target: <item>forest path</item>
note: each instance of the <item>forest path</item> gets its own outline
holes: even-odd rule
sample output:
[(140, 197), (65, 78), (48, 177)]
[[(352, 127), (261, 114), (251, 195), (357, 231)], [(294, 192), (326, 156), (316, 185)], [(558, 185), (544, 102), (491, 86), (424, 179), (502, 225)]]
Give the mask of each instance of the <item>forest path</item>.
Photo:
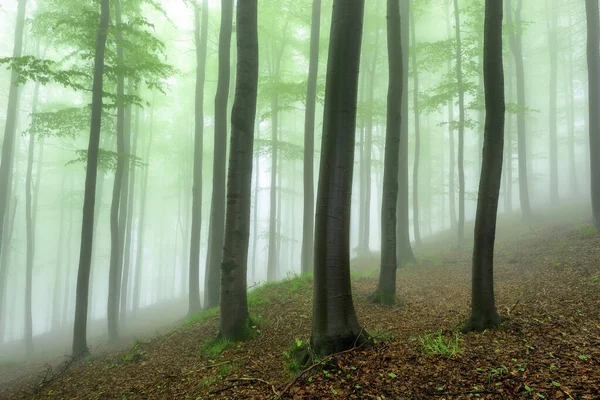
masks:
[(40, 377), (28, 377), (19, 382), (22, 391), (0, 391), (1, 398), (112, 399), (274, 399), (283, 392), (283, 398), (303, 399), (322, 398), (426, 399), (491, 398), (567, 398), (600, 399), (600, 237), (591, 230), (584, 216), (587, 210), (579, 209), (548, 212), (553, 218), (524, 225), (517, 216), (500, 219), (495, 269), (496, 300), (499, 313), (507, 319), (497, 331), (464, 335), (457, 333), (470, 312), (470, 246), (456, 247), (441, 234), (424, 243), (416, 251), (420, 263), (399, 270), (398, 291), (403, 305), (384, 307), (369, 303), (365, 298), (377, 285), (377, 260), (364, 257), (354, 264), (353, 293), (359, 321), (377, 343), (329, 358), (324, 366), (314, 368), (288, 387), (294, 379), (288, 355), (301, 340), (304, 344), (310, 335), (312, 301), (312, 280), (306, 276), (256, 289), (249, 295), (250, 309), (257, 323), (258, 337), (246, 343), (225, 346), (211, 343), (218, 326), (217, 310), (210, 310), (150, 342), (139, 342), (121, 351), (92, 357), (49, 382), (33, 394)]

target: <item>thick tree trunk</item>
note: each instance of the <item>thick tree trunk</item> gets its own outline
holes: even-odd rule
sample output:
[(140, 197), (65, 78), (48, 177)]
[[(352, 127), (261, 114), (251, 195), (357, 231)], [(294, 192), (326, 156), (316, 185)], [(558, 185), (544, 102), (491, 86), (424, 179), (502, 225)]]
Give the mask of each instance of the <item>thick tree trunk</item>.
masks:
[(201, 234), (202, 188), (204, 111), (204, 92), (206, 68), (206, 58), (208, 34), (208, 0), (202, 1), (201, 19), (199, 15), (200, 11), (196, 5), (195, 10), (195, 32), (196, 56), (197, 67), (196, 72), (195, 105), (194, 160), (192, 199), (192, 217), (190, 241), (189, 278), (189, 301), (188, 316), (199, 312), (202, 308), (200, 296), (199, 283), (200, 244)]
[[(408, 118), (402, 118), (401, 125), (401, 130), (399, 164), (399, 187), (397, 217), (397, 246), (398, 268), (406, 263), (412, 263), (416, 262), (412, 249), (410, 241), (409, 195), (409, 178), (408, 155)], [(409, 49), (409, 1), (401, 1), (400, 6), (402, 38), (402, 48)], [(402, 115), (408, 115), (408, 90), (402, 91)], [(407, 50), (402, 56), (403, 61), (402, 66), (403, 71), (408, 71), (409, 59)], [(402, 86), (405, 88), (408, 87), (408, 74), (404, 74)]]
[[(411, 45), (414, 50), (410, 53), (409, 49), (403, 49), (411, 55), (413, 76), (413, 98), (414, 118), (415, 150), (413, 170), (413, 222), (415, 243), (420, 244), (421, 240), (420, 226), (419, 207), (419, 167), (421, 146), (420, 129), (419, 93), (419, 77), (417, 61), (416, 46), (416, 28), (414, 18), (414, 12), (410, 11), (411, 41)], [(409, 118), (406, 114), (403, 118)]]
[(87, 327), (88, 294), (89, 284), (90, 266), (92, 254), (95, 197), (99, 144), (101, 124), (104, 58), (109, 20), (109, 0), (101, 0), (101, 14), (97, 37), (95, 54), (93, 86), (92, 91), (92, 113), (85, 186), (81, 238), (81, 247), (77, 281), (75, 315), (72, 352), (75, 357), (88, 352), (86, 337)]
[(587, 36), (588, 91), (589, 101), (589, 134), (590, 156), (591, 199), (593, 216), (596, 229), (600, 234), (600, 114), (597, 109), (600, 109), (600, 55), (599, 44), (600, 36), (598, 0), (586, 0)]
[(311, 341), (312, 350), (319, 357), (350, 348), (367, 338), (358, 322), (352, 299), (350, 272), (350, 220), (352, 179), (354, 163), (356, 112), (360, 54), (364, 9), (364, 0), (334, 0), (327, 70), (322, 141), (316, 211), (314, 275), (313, 318)]
[(474, 233), (475, 237), (472, 266), (472, 316), (462, 331), (480, 331), (497, 326), (500, 321), (495, 305), (493, 279), (493, 260), (497, 213), (502, 171), (504, 138), (505, 107), (504, 90), (504, 76), (502, 58), (502, 1), (494, 0), (486, 0), (484, 39), (484, 74), (486, 115), (483, 157), (483, 166), (481, 175)]
[[(529, 197), (527, 150), (526, 115), (525, 77), (522, 47), (522, 34), (521, 18), (522, 0), (517, 0), (517, 9), (515, 13), (514, 29), (509, 32), (509, 43), (515, 64), (517, 92), (517, 104), (519, 108), (517, 118), (518, 154), (519, 188), (519, 193), (521, 209), (523, 219), (528, 220), (531, 218), (532, 214)], [(506, 18), (508, 26), (513, 24), (513, 11), (511, 5), (511, 0), (505, 0), (506, 8)]]
[[(396, 304), (396, 271), (397, 267), (396, 238), (396, 216), (398, 192), (398, 167), (401, 126), (402, 119), (408, 116), (402, 114), (401, 108), (403, 87), (403, 50), (402, 45), (399, 0), (387, 0), (387, 33), (389, 72), (389, 78), (387, 100), (387, 115), (382, 202), (381, 211), (381, 261), (378, 288), (371, 298), (373, 302), (389, 305)], [(412, 68), (416, 67), (414, 58)], [(415, 117), (419, 117), (417, 111)]]
[(235, 95), (231, 118), (232, 124), (227, 189), (227, 200), (225, 236), (221, 268), (220, 333), (223, 338), (233, 340), (245, 339), (249, 333), (249, 317), (247, 299), (247, 260), (248, 252), (253, 152), (257, 97), (259, 63), (257, 13), (257, 0), (246, 0), (237, 2), (236, 29), (238, 59)]
[(314, 252), (314, 218), (315, 204), (314, 181), (314, 137), (318, 72), (319, 52), (321, 11), (321, 0), (313, 0), (312, 7), (312, 14), (310, 44), (309, 68), (307, 88), (304, 133), (304, 169), (303, 174), (304, 178), (303, 187), (304, 204), (303, 209), (303, 229), (301, 263), (301, 269), (302, 273), (308, 273), (313, 270)]
[(465, 207), (465, 185), (464, 162), (464, 139), (465, 117), (465, 112), (462, 63), (462, 44), (460, 28), (460, 12), (458, 4), (458, 0), (454, 0), (455, 26), (456, 52), (456, 68), (458, 92), (459, 119), (458, 124), (458, 157), (459, 193), (458, 235), (458, 243), (463, 245), (464, 241)]
[(231, 44), (233, 17), (233, 0), (221, 0), (221, 27), (219, 35), (219, 54), (218, 81), (215, 99), (214, 153), (213, 162), (213, 186), (211, 202), (211, 210), (209, 226), (209, 238), (205, 285), (205, 308), (211, 308), (219, 305), (219, 290), (220, 266), (224, 239), (225, 213), (226, 180), (227, 138), (227, 118), (231, 68)]
[(549, 6), (549, 14), (550, 12), (548, 31), (548, 46), (550, 58), (549, 116), (549, 160), (550, 182), (550, 201), (552, 205), (557, 205), (559, 201), (558, 176), (558, 144), (557, 121), (557, 96), (558, 74), (558, 18), (556, 9), (557, 5), (555, 0), (551, 0)]
[[(125, 155), (127, 151), (125, 121), (125, 104), (124, 100), (125, 88), (125, 76), (121, 72), (117, 77), (117, 119), (116, 128), (117, 150), (118, 154), (113, 189), (110, 217), (110, 229), (111, 243), (107, 313), (108, 336), (110, 342), (117, 342), (119, 338), (118, 316), (119, 310), (123, 247), (124, 243), (124, 219), (126, 212), (123, 206), (123, 196), (121, 192), (127, 190), (125, 168)], [(117, 64), (123, 65), (124, 61), (123, 46), (119, 44), (122, 40), (121, 1), (117, 0), (115, 4), (115, 14), (117, 53)]]

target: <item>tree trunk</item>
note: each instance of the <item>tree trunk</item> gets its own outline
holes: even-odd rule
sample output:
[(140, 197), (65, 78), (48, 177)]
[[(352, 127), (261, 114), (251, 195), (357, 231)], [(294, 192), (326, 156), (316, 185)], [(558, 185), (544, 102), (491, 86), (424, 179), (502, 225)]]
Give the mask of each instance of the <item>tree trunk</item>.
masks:
[[(19, 77), (17, 72), (14, 69), (11, 73), (5, 128), (0, 167), (0, 243), (3, 243), (3, 238), (5, 226), (5, 219), (7, 210), (10, 206), (9, 201), (11, 194), (12, 181), (11, 181), (14, 153), (16, 132), (19, 107), (19, 95), (20, 89), (17, 83)], [(23, 44), (23, 35), (25, 22), (26, 4), (27, 0), (18, 0), (17, 16), (13, 52), (13, 58), (21, 57)], [(2, 247), (0, 245), (0, 256), (1, 258)], [(4, 295), (0, 291), (0, 297)]]
[[(256, 154), (255, 175), (254, 187), (253, 222), (252, 227), (253, 231), (252, 238), (253, 236), (252, 251), (252, 270), (251, 279), (254, 284), (256, 282), (257, 262), (257, 253), (258, 237), (259, 233), (258, 228), (260, 219), (259, 218), (259, 210), (258, 203), (260, 194), (259, 194), (260, 160), (260, 154)], [(260, 139), (260, 122), (256, 122), (255, 124), (256, 136), (256, 140)]]
[(231, 68), (231, 44), (233, 17), (233, 0), (221, 0), (221, 27), (219, 35), (219, 59), (217, 91), (215, 98), (214, 152), (213, 163), (213, 186), (211, 202), (211, 210), (209, 226), (209, 238), (205, 284), (205, 308), (211, 308), (219, 305), (219, 293), (220, 265), (223, 247), (225, 220), (225, 210), (226, 184), (227, 134), (227, 118)]
[(550, 181), (550, 201), (552, 205), (557, 205), (559, 201), (558, 178), (558, 144), (557, 121), (557, 95), (558, 73), (558, 18), (556, 9), (557, 5), (555, 0), (550, 0), (549, 9), (550, 16), (548, 30), (548, 46), (550, 58), (549, 117), (549, 159)]
[(64, 262), (64, 239), (65, 235), (64, 228), (65, 199), (66, 195), (65, 191), (66, 173), (63, 172), (61, 179), (60, 193), (61, 199), (59, 217), (58, 239), (57, 248), (57, 255), (53, 288), (52, 309), (52, 325), (51, 329), (53, 332), (58, 330), (61, 326), (60, 312), (61, 312), (60, 302), (61, 296), (63, 292), (62, 288), (64, 284), (61, 274)]
[[(504, 209), (506, 213), (511, 213), (512, 211), (513, 166), (513, 147), (512, 149), (513, 142), (512, 138), (513, 124), (513, 117), (511, 113), (506, 116), (505, 126), (506, 134), (504, 151), (505, 157), (505, 162), (503, 171), (505, 178), (505, 190)], [(506, 86), (508, 86), (507, 93), (509, 102), (513, 103), (513, 69), (509, 66), (507, 66), (508, 71), (507, 76), (508, 81)]]
[(3, 310), (3, 305), (6, 300), (5, 294), (6, 290), (8, 270), (10, 263), (10, 257), (12, 252), (8, 248), (13, 233), (17, 207), (17, 200), (16, 196), (10, 204), (11, 208), (10, 213), (6, 215), (5, 221), (6, 227), (6, 233), (3, 238), (4, 243), (1, 245), (5, 247), (5, 250), (1, 255), (0, 264), (0, 343), (3, 343), (5, 338), (6, 314)]
[[(25, 307), (24, 330), (25, 350), (28, 355), (33, 352), (33, 328), (32, 305), (32, 277), (35, 254), (35, 224), (34, 215), (35, 211), (34, 206), (34, 194), (32, 194), (33, 178), (33, 164), (35, 152), (35, 141), (36, 137), (35, 122), (37, 111), (37, 106), (39, 95), (40, 83), (36, 82), (34, 89), (32, 111), (32, 120), (28, 144), (28, 156), (25, 187), (26, 207), (25, 220), (26, 218), (26, 237), (27, 241), (26, 250), (26, 268), (25, 291)], [(36, 181), (39, 183), (39, 168)], [(36, 46), (39, 48), (39, 40)]]
[(600, 234), (600, 113), (597, 112), (600, 107), (600, 57), (599, 42), (600, 36), (598, 0), (586, 0), (587, 36), (588, 91), (589, 101), (589, 134), (590, 156), (591, 199), (593, 216), (596, 229)]
[(471, 317), (462, 332), (481, 331), (497, 326), (500, 321), (495, 305), (493, 279), (493, 261), (497, 211), (501, 180), (503, 156), (505, 107), (504, 90), (504, 77), (502, 59), (502, 1), (486, 0), (484, 39), (484, 76), (486, 115), (482, 170), (479, 187), (479, 192), (474, 233), (475, 237), (472, 268), (472, 308)]
[[(571, 194), (575, 195), (578, 193), (577, 170), (576, 166), (575, 143), (575, 117), (576, 119), (575, 102), (574, 73), (574, 65), (573, 52), (568, 50), (569, 57), (568, 66), (568, 71), (569, 75), (567, 81), (568, 105), (568, 142), (569, 164), (569, 178)], [(573, 49), (573, 29), (571, 13), (569, 13), (568, 49)]]
[(231, 148), (228, 173), (225, 236), (221, 268), (220, 333), (223, 338), (233, 340), (245, 339), (248, 334), (249, 317), (247, 299), (247, 264), (249, 232), (254, 134), (254, 127), (256, 112), (259, 63), (257, 17), (257, 0), (246, 0), (237, 2), (236, 29), (238, 59), (234, 102), (232, 112), (232, 126), (230, 144)]
[(92, 254), (95, 197), (99, 144), (101, 124), (104, 58), (109, 20), (109, 0), (101, 0), (101, 14), (96, 43), (92, 97), (92, 113), (85, 186), (81, 238), (81, 247), (77, 281), (75, 315), (72, 354), (76, 357), (88, 352), (86, 333), (87, 327), (88, 294), (89, 284), (90, 266)]
[(350, 226), (351, 192), (354, 160), (356, 113), (361, 41), (365, 0), (334, 0), (328, 59), (321, 153), (316, 211), (314, 277), (313, 316), (311, 347), (315, 354), (320, 357), (350, 348), (367, 339), (358, 321), (352, 299), (350, 272)]
[[(400, 149), (399, 162), (399, 189), (397, 215), (397, 246), (398, 268), (406, 263), (412, 263), (416, 262), (412, 249), (410, 241), (409, 195), (409, 178), (408, 155), (408, 118), (402, 118), (401, 127)], [(401, 1), (400, 7), (402, 38), (402, 48), (409, 49), (409, 1)], [(403, 89), (402, 96), (402, 115), (408, 115), (408, 91)], [(402, 54), (403, 61), (402, 66), (403, 71), (408, 71), (408, 67), (409, 59), (407, 51)], [(402, 87), (408, 87), (408, 74), (403, 74), (403, 80)]]
[[(387, 102), (387, 117), (385, 147), (383, 187), (381, 211), (381, 262), (378, 289), (370, 298), (374, 302), (389, 305), (396, 304), (396, 272), (397, 268), (396, 237), (396, 215), (398, 192), (398, 166), (401, 129), (401, 123), (403, 118), (402, 111), (403, 74), (404, 76), (403, 64), (400, 9), (398, 0), (387, 0), (387, 32), (389, 75)], [(417, 67), (413, 54), (413, 68)], [(415, 22), (411, 13), (411, 23)], [(418, 118), (418, 111), (415, 111), (415, 117)], [(414, 45), (414, 23), (413, 25), (413, 41)], [(416, 68), (413, 73), (416, 77)], [(418, 227), (415, 232), (418, 234)], [(416, 164), (418, 169), (418, 160)]]
[(464, 91), (463, 86), (462, 55), (462, 45), (460, 29), (460, 12), (458, 4), (458, 0), (454, 0), (455, 26), (456, 52), (456, 68), (458, 92), (459, 119), (458, 124), (458, 159), (459, 191), (458, 237), (458, 243), (463, 245), (464, 241), (465, 207), (465, 185), (464, 162), (464, 139), (465, 117)]
[[(522, 33), (521, 18), (522, 0), (517, 0), (517, 9), (515, 13), (514, 29), (509, 32), (509, 42), (515, 65), (516, 76), (518, 113), (517, 118), (518, 154), (519, 188), (519, 193), (521, 209), (523, 219), (528, 220), (531, 218), (532, 214), (529, 197), (528, 173), (527, 154), (526, 116), (525, 77), (522, 49)], [(508, 26), (513, 24), (512, 16), (513, 12), (511, 5), (511, 0), (506, 0), (506, 19)]]
[[(413, 50), (411, 53), (408, 48), (403, 50), (409, 52), (412, 61), (413, 81), (413, 98), (414, 118), (415, 150), (413, 170), (413, 217), (414, 237), (417, 244), (421, 243), (419, 208), (419, 178), (420, 146), (420, 122), (419, 99), (419, 79), (416, 49), (416, 30), (414, 18), (414, 12), (410, 12), (411, 40)], [(406, 114), (404, 117), (407, 118)]]
[[(449, 150), (449, 182), (448, 187), (450, 224), (451, 230), (456, 229), (458, 224), (457, 222), (455, 197), (456, 193), (455, 186), (455, 170), (456, 166), (454, 128), (454, 102), (453, 98), (448, 100), (448, 106)], [(447, 34), (450, 39), (452, 37), (450, 17), (450, 11), (448, 7), (447, 12)], [(447, 65), (448, 73), (451, 73), (452, 69), (450, 60), (448, 60)]]
[(196, 73), (195, 106), (194, 163), (192, 198), (192, 219), (190, 241), (189, 288), (189, 303), (188, 316), (199, 312), (202, 308), (199, 287), (199, 272), (201, 228), (202, 194), (202, 179), (204, 112), (204, 92), (206, 69), (206, 60), (208, 33), (208, 0), (203, 0), (201, 21), (199, 16), (200, 10), (195, 5), (195, 30), (196, 58), (197, 66)]
[(315, 209), (314, 184), (314, 139), (318, 70), (320, 33), (321, 7), (321, 0), (313, 0), (312, 7), (312, 14), (310, 44), (309, 68), (307, 88), (304, 133), (304, 169), (303, 173), (304, 179), (303, 185), (304, 189), (303, 194), (304, 198), (303, 215), (303, 229), (301, 263), (301, 269), (302, 273), (307, 273), (312, 272), (313, 268), (314, 248), (314, 213)]
[[(107, 313), (107, 317), (109, 341), (114, 343), (118, 341), (119, 335), (118, 319), (123, 255), (124, 224), (122, 224), (126, 211), (123, 206), (123, 196), (121, 192), (127, 190), (125, 168), (125, 155), (127, 151), (125, 121), (125, 104), (124, 100), (125, 90), (125, 78), (123, 73), (118, 73), (117, 78), (117, 121), (116, 126), (117, 150), (118, 154), (113, 189), (110, 218), (110, 229), (111, 243)], [(118, 43), (122, 42), (122, 32), (121, 1), (117, 0), (115, 4), (115, 14), (117, 53), (117, 64), (123, 65), (124, 60), (123, 47)]]
[[(135, 172), (136, 164), (135, 158), (137, 155), (137, 145), (139, 129), (139, 117), (140, 109), (138, 108), (136, 112), (134, 131), (132, 136), (133, 144), (131, 155), (132, 158), (129, 164), (129, 169), (127, 172), (129, 176), (127, 215), (125, 230), (126, 234), (124, 252), (123, 270), (121, 288), (120, 318), (122, 322), (127, 318), (128, 302), (128, 293), (129, 285), (130, 265), (132, 253), (133, 231), (133, 217), (135, 194), (135, 180), (136, 176)], [(128, 114), (131, 121), (131, 106), (130, 104)], [(132, 87), (129, 93), (132, 94)], [(128, 83), (132, 84), (131, 79)]]

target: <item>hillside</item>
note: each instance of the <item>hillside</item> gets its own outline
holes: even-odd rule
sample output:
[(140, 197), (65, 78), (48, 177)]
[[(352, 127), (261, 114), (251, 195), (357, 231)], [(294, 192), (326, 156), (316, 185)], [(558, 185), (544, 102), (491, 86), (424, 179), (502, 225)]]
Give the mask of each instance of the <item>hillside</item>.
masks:
[(600, 399), (600, 240), (582, 216), (586, 210), (574, 210), (567, 213), (548, 212), (552, 220), (524, 226), (515, 215), (504, 218), (500, 221), (496, 263), (496, 299), (499, 312), (506, 318), (499, 330), (462, 336), (458, 331), (469, 312), (471, 247), (457, 248), (446, 233), (432, 238), (416, 249), (419, 263), (399, 270), (397, 282), (401, 304), (391, 308), (371, 304), (365, 298), (375, 288), (377, 279), (376, 259), (363, 258), (354, 265), (353, 293), (359, 319), (373, 339), (373, 344), (325, 359), (318, 365), (301, 370), (290, 361), (294, 348), (309, 339), (311, 324), (312, 281), (310, 277), (301, 277), (252, 290), (249, 300), (257, 337), (247, 343), (233, 344), (212, 341), (219, 325), (217, 310), (210, 310), (151, 340), (137, 341), (124, 350), (92, 356), (63, 372), (55, 367), (54, 374), (28, 374), (0, 390), (0, 398), (86, 399), (310, 399), (314, 398), (367, 399), (551, 398)]

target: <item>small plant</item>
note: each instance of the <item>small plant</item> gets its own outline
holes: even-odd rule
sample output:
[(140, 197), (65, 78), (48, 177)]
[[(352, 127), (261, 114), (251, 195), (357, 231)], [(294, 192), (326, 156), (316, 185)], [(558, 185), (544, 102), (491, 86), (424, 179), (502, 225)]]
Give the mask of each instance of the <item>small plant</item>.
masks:
[(202, 351), (205, 356), (212, 359), (222, 353), (226, 349), (232, 345), (231, 341), (220, 338), (216, 338), (214, 339), (210, 339), (205, 342), (202, 347)]
[(427, 334), (423, 336), (419, 336), (418, 339), (421, 345), (423, 352), (427, 355), (441, 355), (450, 358), (455, 356), (458, 354), (462, 354), (460, 334), (456, 333), (453, 338), (446, 339), (441, 332), (431, 334)]
[(303, 366), (302, 362), (303, 354), (307, 351), (308, 347), (308, 343), (300, 339), (295, 339), (294, 343), (286, 350), (283, 351), (283, 355), (287, 360), (287, 369), (295, 374), (298, 374)]
[(588, 237), (593, 236), (597, 234), (596, 228), (592, 225), (590, 224), (586, 224), (581, 226), (578, 228), (578, 233), (580, 237)]
[(487, 376), (488, 383), (494, 380), (503, 376), (507, 375), (509, 371), (507, 367), (504, 365), (499, 366), (501, 367), (495, 368), (489, 368)]

